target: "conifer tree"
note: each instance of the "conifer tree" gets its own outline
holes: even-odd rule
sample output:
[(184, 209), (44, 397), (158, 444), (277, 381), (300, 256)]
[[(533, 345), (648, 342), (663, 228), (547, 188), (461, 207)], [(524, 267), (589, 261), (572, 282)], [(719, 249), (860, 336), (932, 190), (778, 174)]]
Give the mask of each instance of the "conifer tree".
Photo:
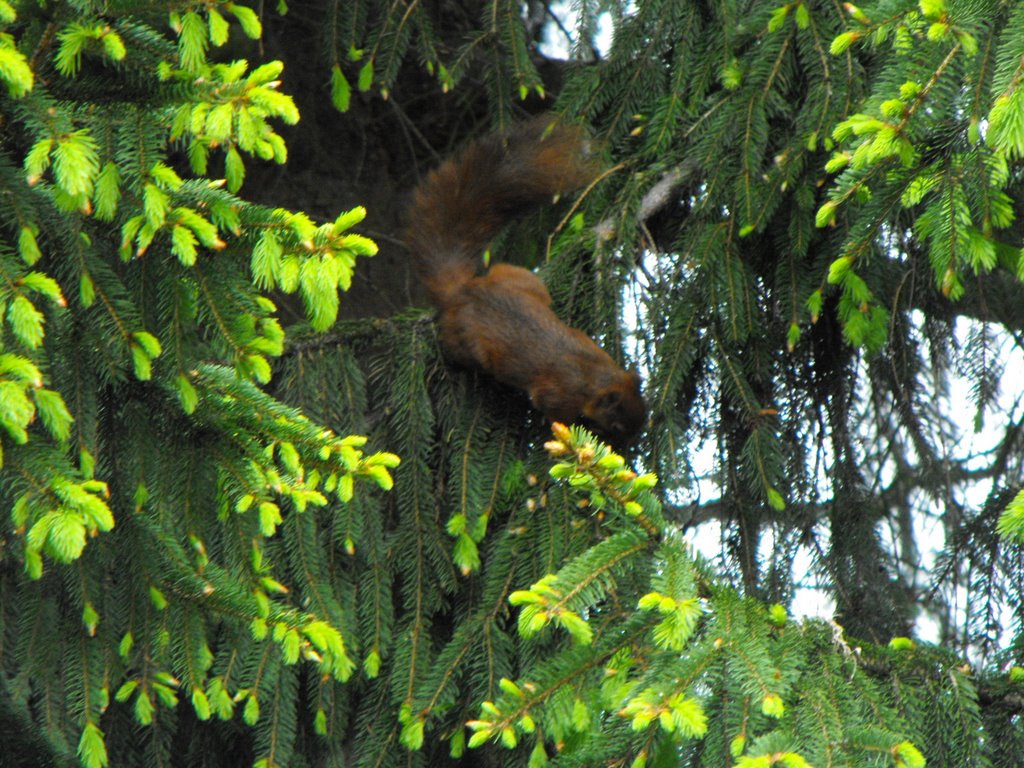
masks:
[[(287, 4), (0, 1), (0, 506), (8, 522), (0, 539), (0, 765), (171, 766), (609, 765), (614, 766), (1016, 766), (1024, 753), (1022, 628), (1023, 452), (1013, 366), (1021, 364), (1024, 11), (1006, 0), (878, 0), (859, 7), (825, 0), (579, 2), (574, 17), (548, 2), (332, 0)], [(443, 361), (430, 313), (408, 308), (398, 214), (415, 180), (456, 144), (543, 108), (588, 125), (606, 165), (594, 185), (501, 235), (490, 254), (539, 270), (561, 316), (643, 371), (651, 419), (637, 446), (620, 456), (578, 427), (545, 424), (521, 395)], [(796, 620), (809, 586), (831, 598), (834, 611)]]

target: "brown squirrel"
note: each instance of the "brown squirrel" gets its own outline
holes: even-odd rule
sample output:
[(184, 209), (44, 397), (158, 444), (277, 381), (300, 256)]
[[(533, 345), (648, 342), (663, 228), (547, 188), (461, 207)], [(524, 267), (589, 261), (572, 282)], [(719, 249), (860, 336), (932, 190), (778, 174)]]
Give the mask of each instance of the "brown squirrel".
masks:
[(478, 367), (499, 381), (528, 393), (533, 405), (552, 421), (581, 424), (621, 450), (642, 428), (646, 415), (638, 373), (624, 370), (586, 334), (563, 323), (550, 308), (551, 298), (542, 280), (528, 269), (501, 263), (478, 275), (481, 252), (504, 224), (534, 207), (590, 182), (598, 171), (581, 130), (543, 118), (534, 119), (507, 133), (494, 134), (478, 140), (433, 171), (417, 188), (409, 214), (406, 240), (414, 256), (422, 282), (437, 309), (441, 343), (447, 357), (456, 364)]

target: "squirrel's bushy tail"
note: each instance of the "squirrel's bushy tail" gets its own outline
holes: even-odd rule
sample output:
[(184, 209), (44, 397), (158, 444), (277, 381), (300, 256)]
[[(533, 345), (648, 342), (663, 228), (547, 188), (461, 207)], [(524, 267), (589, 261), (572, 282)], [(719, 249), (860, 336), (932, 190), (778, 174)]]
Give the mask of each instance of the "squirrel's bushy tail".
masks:
[(550, 202), (555, 195), (574, 190), (596, 177), (598, 165), (589, 153), (584, 132), (577, 127), (556, 122), (551, 116), (544, 116), (520, 125), (507, 132), (491, 135), (475, 141), (431, 173), (416, 190), (409, 213), (406, 239), (431, 299), (437, 306), (445, 307), (450, 296), (476, 274), (479, 254), (503, 225), (537, 205)]

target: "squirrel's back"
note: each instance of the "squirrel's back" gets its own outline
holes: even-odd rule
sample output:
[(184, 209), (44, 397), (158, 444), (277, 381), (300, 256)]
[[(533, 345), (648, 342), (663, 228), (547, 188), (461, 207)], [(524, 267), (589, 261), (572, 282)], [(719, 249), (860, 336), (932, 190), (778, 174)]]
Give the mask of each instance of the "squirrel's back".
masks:
[(549, 115), (519, 125), (510, 131), (490, 135), (477, 140), (429, 174), (416, 190), (409, 212), (406, 238), (424, 285), (433, 303), (443, 309), (451, 295), (476, 274), (481, 252), (505, 224), (536, 206), (551, 201), (554, 196), (580, 187), (596, 177), (596, 164), (588, 152), (587, 141), (581, 129), (557, 122)]

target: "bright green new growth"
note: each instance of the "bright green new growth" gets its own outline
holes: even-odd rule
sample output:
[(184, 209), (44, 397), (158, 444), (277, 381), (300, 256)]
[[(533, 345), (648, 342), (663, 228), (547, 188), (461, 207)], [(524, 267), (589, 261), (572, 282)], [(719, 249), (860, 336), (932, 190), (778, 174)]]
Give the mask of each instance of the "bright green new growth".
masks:
[[(55, 706), (53, 737), (89, 768), (118, 763), (107, 750), (111, 698), (140, 726), (155, 728), (185, 700), (199, 721), (232, 719), (236, 709), (266, 745), (294, 723), (294, 713), (279, 700), (293, 665), (313, 665), (324, 678), (344, 682), (354, 673), (352, 622), (329, 594), (301, 604), (292, 598), (282, 554), (302, 537), (300, 519), (328, 506), (353, 504), (357, 477), (389, 491), (399, 459), (391, 453), (364, 454), (365, 437), (341, 437), (256, 386), (272, 379), (272, 359), (282, 356), (287, 338), (264, 291), (301, 292), (312, 328), (322, 331), (336, 322), (339, 292), (348, 289), (357, 258), (375, 254), (375, 243), (352, 231), (366, 213), (360, 207), (320, 226), (301, 213), (266, 209), (236, 196), (245, 178), (244, 155), (283, 163), (288, 153), (274, 124), (300, 119), (292, 99), (279, 91), (280, 61), (249, 69), (248, 62), (209, 63), (206, 54), (226, 42), (232, 25), (257, 38), (262, 28), (254, 9), (228, 1), (162, 19), (109, 15), (101, 21), (78, 5), (53, 7), (55, 28), (41, 37), (40, 6), (0, 2), (0, 76), (11, 99), (2, 102), (5, 137), (0, 149), (0, 393), (0, 490), (14, 535), (3, 544), (4, 582), (23, 597), (4, 604), (4, 621), (41, 628), (21, 634), (19, 670), (16, 701), (45, 694)], [(91, 100), (105, 81), (125, 93), (124, 101)], [(224, 178), (209, 177), (212, 155), (222, 153)], [(152, 96), (146, 103), (132, 98), (136, 84)], [(78, 634), (86, 640), (73, 652), (63, 643)], [(221, 632), (228, 627), (237, 635), (230, 651)], [(276, 754), (263, 750), (258, 761), (278, 765)], [(184, 149), (191, 168), (175, 164)], [(71, 614), (58, 619), (64, 600)]]
[[(977, 8), (958, 3), (952, 11), (943, 3), (928, 1), (875, 22), (858, 10), (853, 16), (860, 28), (837, 37), (830, 52), (839, 56), (855, 41), (864, 40), (876, 47), (905, 50), (913, 43), (919, 58), (905, 57), (887, 72), (880, 89), (867, 99), (868, 113), (856, 113), (836, 125), (831, 136), (840, 147), (825, 169), (839, 174), (828, 201), (819, 209), (816, 222), (819, 227), (831, 225), (846, 206), (876, 208), (898, 196), (903, 207), (914, 210), (914, 234), (927, 244), (937, 287), (952, 300), (962, 297), (964, 290), (962, 275), (990, 273), (1000, 261), (996, 253), (1004, 249), (995, 230), (1006, 229), (1014, 220), (1012, 201), (1006, 191), (1011, 182), (1006, 160), (1020, 158), (1024, 147), (1024, 123), (1020, 118), (1020, 77), (997, 75), (992, 85), (998, 95), (988, 108), (975, 83), (987, 80), (994, 55), (997, 60), (1014, 55), (1019, 39), (1013, 31), (1022, 20), (1018, 9), (998, 49), (979, 57), (976, 39), (968, 30), (977, 21)], [(852, 288), (834, 277), (832, 269), (828, 281), (844, 286), (840, 307), (847, 338), (856, 345), (878, 350), (885, 340), (888, 316), (871, 292)], [(945, 147), (937, 160), (931, 144), (950, 104), (971, 119), (965, 138)], [(847, 269), (869, 255), (877, 238), (884, 235), (882, 218), (872, 229), (860, 229), (844, 246)], [(984, 143), (980, 141), (980, 124), (988, 124)], [(1018, 256), (1005, 266), (1018, 272)], [(959, 87), (962, 96), (952, 96)]]
[[(794, 624), (779, 605), (768, 608), (711, 585), (706, 565), (695, 557), (688, 543), (665, 524), (651, 491), (656, 479), (629, 471), (623, 460), (583, 430), (555, 425), (548, 451), (557, 461), (550, 473), (592, 503), (582, 507), (590, 513), (607, 512), (608, 536), (526, 590), (512, 591), (507, 600), (519, 610), (518, 631), (525, 642), (534, 642), (550, 626), (572, 638), (560, 652), (535, 664), (527, 677), (500, 680), (495, 699), (482, 702), (479, 717), (468, 722), (470, 749), (492, 741), (512, 750), (523, 740), (534, 742), (529, 765), (543, 765), (559, 751), (574, 764), (584, 765), (599, 755), (629, 764), (666, 761), (684, 745), (714, 733), (727, 737), (736, 765), (801, 767), (889, 754), (889, 766), (919, 765), (920, 752), (900, 734), (900, 717), (884, 703), (884, 693), (842, 649), (841, 640), (823, 623)], [(423, 720), (407, 709), (404, 716), (406, 745), (418, 750), (423, 737)], [(836, 729), (825, 735), (816, 728), (825, 706)], [(649, 590), (630, 606), (623, 599), (645, 582)], [(835, 697), (835, 684), (850, 686), (851, 698)], [(629, 504), (636, 504), (643, 512), (632, 514)]]

